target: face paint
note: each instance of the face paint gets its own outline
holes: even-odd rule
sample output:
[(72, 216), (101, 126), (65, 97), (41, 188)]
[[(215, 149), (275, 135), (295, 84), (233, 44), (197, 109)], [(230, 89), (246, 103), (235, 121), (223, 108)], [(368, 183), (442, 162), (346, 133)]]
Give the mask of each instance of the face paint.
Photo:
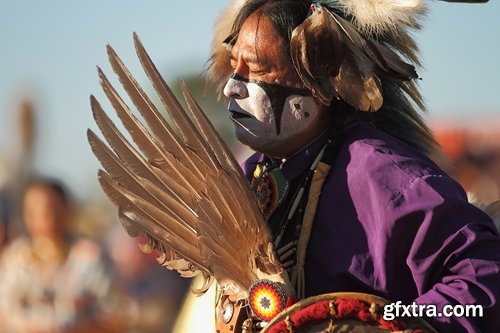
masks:
[(237, 137), (239, 141), (259, 151), (283, 145), (291, 138), (300, 134), (308, 129), (318, 118), (319, 110), (313, 98), (307, 90), (294, 87), (287, 87), (254, 80), (249, 80), (234, 74), (225, 86), (224, 93), (230, 99), (229, 110), (232, 114), (231, 118), (235, 124)]
[(274, 116), (276, 129), (276, 134), (280, 136), (281, 128), (281, 120), (286, 100), (289, 96), (296, 95), (304, 97), (310, 95), (309, 91), (302, 89), (289, 86), (281, 86), (277, 84), (270, 84), (262, 81), (246, 79), (234, 73), (231, 77), (233, 79), (255, 84), (262, 88), (268, 97), (270, 101), (272, 111)]
[(230, 99), (229, 110), (236, 129), (236, 135), (240, 142), (256, 150), (277, 158), (286, 158), (304, 146), (319, 135), (330, 124), (330, 114), (324, 106), (316, 102), (309, 92), (302, 89), (301, 82), (289, 58), (284, 51), (284, 40), (276, 31), (268, 17), (261, 12), (256, 12), (249, 16), (242, 25), (235, 42), (230, 51), (230, 62), (234, 74), (228, 81), (223, 93)]
[[(275, 126), (276, 130), (276, 135), (280, 135), (281, 131), (281, 121), (286, 101), (289, 96), (295, 95), (303, 97), (309, 96), (310, 94), (308, 90), (289, 86), (290, 87), (283, 86), (276, 84), (270, 84), (262, 81), (246, 79), (236, 74), (232, 74), (231, 79), (232, 79), (255, 84), (261, 88), (267, 96), (270, 102), (270, 107), (274, 117)], [(300, 103), (294, 103), (300, 107)], [(296, 114), (297, 118), (300, 115)]]

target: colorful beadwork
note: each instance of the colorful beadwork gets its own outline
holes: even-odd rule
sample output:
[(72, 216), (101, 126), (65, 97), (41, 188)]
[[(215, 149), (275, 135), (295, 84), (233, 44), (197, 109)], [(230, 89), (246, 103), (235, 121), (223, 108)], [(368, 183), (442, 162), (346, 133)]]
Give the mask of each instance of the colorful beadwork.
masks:
[(270, 216), (283, 200), (288, 190), (288, 182), (285, 177), (279, 169), (273, 169), (267, 172), (267, 167), (258, 165), (254, 173), (255, 181), (254, 186), (258, 201), (259, 207), (267, 220)]
[(267, 322), (274, 318), (278, 314), (286, 308), (286, 297), (281, 287), (276, 283), (269, 280), (259, 280), (251, 286), (249, 294), (249, 301), (250, 307), (254, 316), (259, 319)]

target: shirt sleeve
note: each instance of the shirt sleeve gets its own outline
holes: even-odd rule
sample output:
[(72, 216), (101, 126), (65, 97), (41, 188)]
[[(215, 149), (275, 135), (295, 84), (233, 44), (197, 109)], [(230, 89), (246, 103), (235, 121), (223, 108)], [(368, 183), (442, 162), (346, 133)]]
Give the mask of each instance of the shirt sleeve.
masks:
[(443, 316), (426, 319), (440, 332), (482, 332), (489, 333), (500, 332), (500, 239), (492, 220), (483, 212), (467, 202), (465, 194), (459, 185), (447, 176), (440, 175), (417, 178), (391, 202), (392, 206), (391, 214), (396, 214), (391, 218), (395, 222), (394, 229), (404, 230), (407, 226), (416, 231), (410, 245), (406, 263), (409, 267), (420, 296), (414, 302), (418, 304), (435, 305), (439, 313), (448, 305), (482, 305), (484, 314), (475, 316), (449, 317)]

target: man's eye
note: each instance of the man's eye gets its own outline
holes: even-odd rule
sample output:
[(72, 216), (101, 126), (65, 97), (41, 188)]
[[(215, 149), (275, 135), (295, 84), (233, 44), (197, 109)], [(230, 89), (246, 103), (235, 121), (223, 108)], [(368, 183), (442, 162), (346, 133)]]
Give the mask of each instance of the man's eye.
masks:
[(249, 73), (255, 75), (259, 75), (266, 74), (264, 73), (266, 72), (261, 69), (249, 69)]

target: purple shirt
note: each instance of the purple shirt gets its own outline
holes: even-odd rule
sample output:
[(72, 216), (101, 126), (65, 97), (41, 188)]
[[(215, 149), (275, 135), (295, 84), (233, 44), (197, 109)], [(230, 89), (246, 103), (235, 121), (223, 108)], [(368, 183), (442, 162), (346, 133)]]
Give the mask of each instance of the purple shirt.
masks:
[[(343, 291), (355, 291), (375, 294), (405, 304), (436, 304), (438, 309), (447, 304), (480, 304), (484, 306), (484, 318), (428, 318), (429, 322), (440, 332), (500, 332), (500, 239), (492, 221), (485, 213), (468, 203), (464, 190), (429, 159), (406, 144), (360, 121), (351, 119), (347, 123), (343, 141), (323, 187), (307, 252), (305, 270), (306, 296)], [(305, 173), (326, 141), (320, 138), (278, 166), (290, 182)], [(242, 168), (250, 179), (257, 163), (267, 158), (257, 152), (247, 160)]]

